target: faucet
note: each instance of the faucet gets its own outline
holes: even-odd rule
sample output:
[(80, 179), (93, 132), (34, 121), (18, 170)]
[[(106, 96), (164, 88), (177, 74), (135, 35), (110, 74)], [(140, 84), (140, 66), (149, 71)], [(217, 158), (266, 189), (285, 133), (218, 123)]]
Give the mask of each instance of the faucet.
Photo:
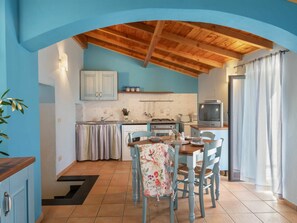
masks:
[(105, 117), (101, 117), (100, 121), (101, 119), (101, 121), (105, 121), (109, 118), (113, 116), (113, 114), (108, 115), (110, 116)]
[(145, 112), (144, 111), (144, 115), (150, 118), (153, 118), (153, 114)]

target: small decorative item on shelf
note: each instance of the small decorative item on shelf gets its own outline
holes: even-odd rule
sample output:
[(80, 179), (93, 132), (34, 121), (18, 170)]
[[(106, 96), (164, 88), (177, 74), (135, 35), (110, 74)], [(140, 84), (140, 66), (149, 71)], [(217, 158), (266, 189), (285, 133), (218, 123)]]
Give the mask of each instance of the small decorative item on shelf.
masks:
[(129, 111), (125, 108), (123, 108), (122, 111), (124, 116), (124, 120), (127, 121), (128, 121), (128, 116), (130, 112), (131, 111)]
[(130, 92), (130, 87), (128, 86), (126, 86), (125, 89), (126, 92)]
[(140, 87), (138, 85), (136, 88), (135, 86), (135, 91), (138, 92), (140, 92)]
[(131, 92), (135, 92), (135, 87), (131, 86), (130, 88)]

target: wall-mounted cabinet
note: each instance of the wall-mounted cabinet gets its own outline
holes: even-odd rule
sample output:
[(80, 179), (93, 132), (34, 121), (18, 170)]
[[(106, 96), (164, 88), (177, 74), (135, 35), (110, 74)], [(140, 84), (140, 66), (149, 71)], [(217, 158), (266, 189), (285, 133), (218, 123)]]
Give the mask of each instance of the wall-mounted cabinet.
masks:
[(117, 100), (117, 72), (115, 71), (81, 71), (81, 86), (80, 96), (81, 100), (91, 100), (89, 101), (98, 100)]

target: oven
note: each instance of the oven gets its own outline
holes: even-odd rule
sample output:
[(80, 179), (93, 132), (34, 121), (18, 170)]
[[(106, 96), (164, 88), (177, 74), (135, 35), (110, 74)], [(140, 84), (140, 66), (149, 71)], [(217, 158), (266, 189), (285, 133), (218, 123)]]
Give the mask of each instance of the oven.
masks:
[(152, 123), (151, 126), (151, 133), (152, 131), (155, 135), (156, 136), (160, 136), (158, 137), (165, 136), (169, 136), (173, 134), (172, 128), (173, 129), (177, 128), (175, 123)]

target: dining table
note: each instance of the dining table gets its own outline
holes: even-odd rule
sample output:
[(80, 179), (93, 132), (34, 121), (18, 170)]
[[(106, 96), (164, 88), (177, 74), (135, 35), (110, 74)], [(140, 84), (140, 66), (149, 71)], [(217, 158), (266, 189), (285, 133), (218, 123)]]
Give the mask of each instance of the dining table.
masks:
[[(192, 145), (191, 143), (183, 144), (180, 142), (173, 140), (171, 140), (165, 137), (161, 137), (160, 143), (176, 144), (180, 144), (179, 155), (179, 163), (183, 163), (187, 165), (188, 169), (188, 185), (189, 191), (188, 195), (189, 213), (189, 221), (194, 223), (195, 219), (195, 215), (194, 210), (195, 205), (194, 198), (195, 200), (194, 188), (195, 174), (194, 170), (197, 164), (197, 162), (200, 156), (198, 155), (203, 152), (204, 144), (196, 145)], [(134, 142), (130, 142), (128, 145), (130, 148), (130, 152), (132, 159), (132, 184), (133, 200), (135, 204), (140, 200), (140, 180), (139, 178), (137, 160), (138, 160), (137, 153), (135, 145), (153, 144), (158, 142), (153, 142), (148, 139), (146, 140), (142, 140)], [(216, 188), (215, 191), (216, 199), (218, 200), (220, 192), (219, 183), (220, 182), (219, 167), (214, 170), (215, 180), (215, 184)], [(205, 144), (212, 140), (204, 140)]]

